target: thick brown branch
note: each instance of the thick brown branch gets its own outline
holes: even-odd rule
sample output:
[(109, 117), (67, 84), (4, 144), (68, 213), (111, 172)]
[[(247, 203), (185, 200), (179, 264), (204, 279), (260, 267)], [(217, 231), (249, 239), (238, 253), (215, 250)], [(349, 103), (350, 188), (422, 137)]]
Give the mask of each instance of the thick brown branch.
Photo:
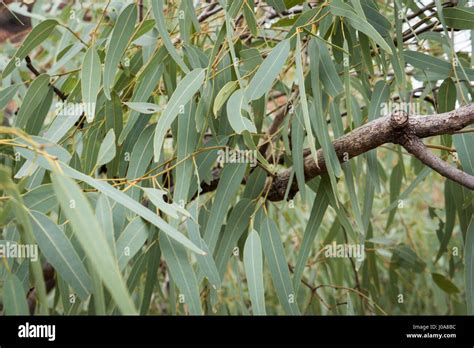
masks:
[[(444, 134), (451, 134), (469, 125), (474, 123), (474, 104), (470, 104), (454, 111), (442, 114), (423, 116), (411, 116), (406, 124), (402, 127), (403, 117), (399, 124), (393, 117), (389, 116), (377, 119), (362, 126), (334, 141), (333, 144), (336, 154), (341, 162), (345, 161), (376, 148), (386, 143), (399, 143), (403, 133), (408, 131), (417, 137), (422, 138)], [(292, 170), (292, 167), (279, 173), (272, 183), (267, 198), (272, 201), (278, 201), (284, 198), (287, 187)], [(326, 172), (327, 170), (322, 150), (317, 151), (319, 168), (310, 155), (305, 157), (304, 166), (305, 177), (307, 181)], [(293, 181), (288, 197), (291, 198), (298, 192), (297, 182)]]

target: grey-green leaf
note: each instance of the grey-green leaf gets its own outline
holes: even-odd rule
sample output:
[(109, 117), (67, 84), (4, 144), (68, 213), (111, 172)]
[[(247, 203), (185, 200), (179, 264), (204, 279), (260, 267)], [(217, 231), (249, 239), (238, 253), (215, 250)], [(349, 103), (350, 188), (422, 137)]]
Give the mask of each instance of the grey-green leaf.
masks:
[(161, 107), (160, 106), (153, 103), (137, 102), (128, 102), (124, 103), (126, 105), (131, 109), (140, 113), (145, 114), (152, 114), (160, 111)]
[(112, 127), (107, 133), (100, 147), (97, 159), (97, 161), (96, 165), (99, 166), (108, 163), (115, 158), (116, 152), (115, 139), (115, 135), (114, 130)]
[(161, 115), (157, 123), (154, 136), (154, 158), (156, 163), (159, 159), (165, 136), (172, 123), (179, 113), (184, 111), (184, 107), (191, 99), (201, 86), (204, 80), (206, 70), (199, 68), (188, 73), (179, 84), (169, 100), (165, 110)]
[(116, 243), (116, 251), (118, 258), (119, 267), (122, 271), (129, 261), (137, 254), (140, 249), (144, 244), (148, 238), (149, 234), (148, 228), (147, 226), (140, 217), (137, 217), (131, 221), (120, 235)]
[(4, 315), (29, 315), (28, 305), (26, 301), (26, 294), (20, 281), (16, 275), (8, 273), (5, 279), (3, 291), (3, 297)]
[(211, 210), (208, 222), (207, 222), (204, 234), (204, 239), (213, 254), (219, 237), (219, 233), (226, 213), (229, 207), (231, 201), (234, 197), (240, 185), (245, 173), (247, 164), (233, 163), (231, 164), (225, 164), (224, 168), (221, 174), (214, 201)]
[(81, 89), (83, 101), (86, 105), (85, 110), (86, 120), (91, 123), (94, 118), (96, 106), (97, 96), (99, 92), (101, 84), (101, 67), (100, 58), (95, 48), (94, 47), (90, 47), (85, 54), (81, 71)]
[(104, 67), (104, 92), (109, 101), (111, 98), (111, 91), (119, 63), (126, 50), (130, 40), (132, 37), (137, 19), (137, 6), (134, 4), (130, 4), (122, 11), (117, 20), (111, 35), (105, 58)]
[(448, 27), (456, 29), (466, 29), (470, 30), (474, 29), (474, 7), (454, 7), (452, 8), (443, 8), (443, 13), (446, 24)]
[(329, 6), (331, 11), (333, 15), (345, 17), (353, 28), (365, 34), (375, 41), (376, 43), (390, 55), (392, 54), (390, 47), (387, 43), (382, 37), (368, 21), (360, 16), (352, 10), (352, 8), (341, 0), (333, 0)]
[(213, 115), (217, 117), (218, 112), (238, 86), (238, 81), (229, 81), (224, 85), (218, 93), (215, 99), (213, 107)]
[(233, 130), (238, 134), (240, 134), (245, 131), (248, 131), (252, 133), (256, 133), (257, 131), (255, 126), (251, 120), (242, 115), (242, 110), (250, 112), (249, 106), (245, 96), (240, 89), (232, 94), (227, 103), (227, 115), (230, 124)]
[(263, 271), (263, 263), (262, 250), (260, 238), (257, 232), (254, 230), (248, 235), (244, 249), (244, 264), (247, 280), (249, 293), (252, 305), (253, 315), (266, 315), (264, 294)]
[(42, 213), (37, 211), (28, 211), (32, 224), (34, 236), (42, 252), (46, 259), (55, 269), (58, 273), (75, 291), (80, 299), (85, 301), (89, 295), (91, 290), (91, 280), (82, 262), (73, 246), (62, 230), (52, 221), (48, 217)]
[(265, 93), (269, 91), (275, 79), (278, 75), (284, 65), (290, 50), (290, 40), (285, 39), (272, 49), (255, 74), (249, 83), (245, 91), (246, 98), (250, 101), (258, 99), (264, 95)]
[(164, 44), (168, 52), (172, 58), (181, 69), (185, 73), (189, 73), (189, 69), (178, 54), (174, 47), (169, 34), (167, 30), (164, 15), (163, 1), (152, 1), (152, 9), (155, 20), (156, 26), (160, 34)]
[(179, 244), (169, 238), (166, 234), (160, 233), (159, 241), (163, 256), (169, 268), (172, 278), (176, 283), (180, 291), (184, 296), (183, 300), (186, 305), (188, 305), (190, 314), (195, 315), (200, 315), (202, 312), (198, 285), (195, 273), (189, 262), (186, 250)]
[(26, 93), (17, 115), (16, 117), (15, 126), (28, 132), (30, 129), (32, 124), (35, 123), (35, 118), (40, 117), (44, 119), (47, 113), (42, 113), (42, 116), (38, 115), (38, 112), (42, 103), (48, 95), (49, 87), (49, 82), (50, 76), (46, 74), (41, 74), (32, 82)]
[(299, 315), (300, 313), (299, 309), (296, 303), (296, 297), (291, 280), (283, 246), (277, 227), (273, 221), (266, 217), (262, 221), (260, 228), (260, 235), (264, 254), (268, 262), (273, 283), (276, 289), (277, 295), (286, 313), (290, 315)]
[(4, 109), (7, 105), (13, 98), (19, 89), (21, 85), (12, 85), (1, 90), (0, 93), (0, 109)]
[(26, 38), (21, 46), (9, 62), (5, 68), (2, 74), (2, 78), (4, 78), (10, 74), (14, 69), (19, 61), (23, 60), (30, 52), (48, 38), (58, 23), (55, 19), (48, 19), (43, 21), (33, 28)]
[(114, 299), (123, 314), (136, 314), (137, 311), (125, 284), (115, 259), (99, 224), (96, 219), (91, 207), (78, 185), (71, 179), (63, 175), (52, 173), (51, 177), (54, 189), (62, 209), (69, 220), (75, 233), (76, 237), (82, 246), (87, 256), (89, 261), (94, 268)]

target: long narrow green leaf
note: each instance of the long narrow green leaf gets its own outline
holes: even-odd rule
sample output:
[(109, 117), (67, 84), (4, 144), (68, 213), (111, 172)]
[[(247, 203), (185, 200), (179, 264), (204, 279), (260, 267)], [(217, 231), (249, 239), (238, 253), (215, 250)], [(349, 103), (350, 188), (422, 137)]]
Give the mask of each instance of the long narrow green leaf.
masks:
[(4, 109), (7, 105), (14, 97), (20, 88), (20, 86), (18, 85), (12, 85), (1, 90), (0, 93), (0, 109)]
[(42, 115), (38, 115), (38, 111), (42, 103), (48, 95), (49, 87), (48, 88), (50, 76), (46, 74), (41, 74), (32, 82), (24, 98), (15, 121), (15, 126), (29, 132), (31, 124), (36, 120), (33, 118), (39, 117), (44, 120), (46, 113), (42, 113)]
[(143, 221), (140, 217), (136, 217), (135, 219), (131, 221), (120, 235), (116, 243), (116, 252), (117, 252), (119, 268), (123, 270), (129, 261), (137, 254), (140, 249), (144, 244), (149, 237), (149, 233), (147, 225)]
[(321, 183), (314, 201), (309, 220), (304, 232), (303, 238), (293, 274), (293, 284), (295, 291), (298, 291), (305, 266), (308, 258), (312, 249), (314, 240), (318, 231), (329, 203), (328, 199), (325, 193), (325, 189)]
[(231, 201), (234, 197), (240, 185), (246, 170), (247, 164), (226, 164), (221, 174), (221, 176), (211, 210), (209, 219), (204, 232), (204, 239), (213, 254), (218, 240), (220, 230), (226, 213)]
[(117, 20), (111, 35), (105, 58), (104, 67), (104, 92), (107, 99), (111, 100), (111, 92), (118, 66), (125, 52), (130, 40), (132, 37), (137, 19), (137, 6), (134, 4), (130, 4), (122, 11)]
[(333, 0), (329, 6), (331, 11), (333, 15), (345, 17), (349, 22), (352, 27), (357, 30), (362, 32), (368, 36), (372, 39), (383, 49), (390, 55), (392, 52), (390, 48), (386, 42), (382, 37), (368, 21), (361, 17), (356, 13), (352, 9), (352, 8), (341, 0)]
[(17, 63), (24, 59), (30, 52), (48, 38), (58, 23), (55, 19), (48, 19), (43, 21), (33, 28), (33, 29), (28, 35), (20, 47), (4, 69), (2, 74), (2, 78), (6, 77), (14, 70), (17, 65)]
[(245, 244), (244, 253), (244, 264), (247, 280), (250, 298), (251, 299), (253, 314), (256, 315), (266, 315), (265, 306), (263, 274), (263, 260), (261, 243), (260, 238), (257, 232), (254, 229), (248, 236)]
[(216, 264), (218, 268), (220, 277), (223, 277), (229, 260), (232, 254), (233, 249), (242, 235), (245, 231), (250, 222), (250, 218), (255, 208), (255, 202), (246, 198), (242, 198), (233, 208), (229, 216), (219, 244), (216, 250), (216, 257), (215, 255)]
[(86, 104), (85, 113), (87, 121), (90, 122), (94, 119), (96, 106), (97, 96), (99, 92), (101, 84), (101, 64), (99, 55), (94, 47), (90, 47), (86, 52), (83, 60), (81, 72), (81, 89), (83, 101)]
[(152, 9), (155, 20), (156, 26), (160, 34), (164, 44), (168, 52), (173, 59), (183, 72), (187, 74), (189, 73), (189, 69), (178, 54), (174, 47), (166, 27), (166, 24), (164, 16), (164, 7), (163, 9), (164, 1), (152, 1)]
[[(159, 49), (139, 75), (130, 102), (143, 102), (147, 101), (155, 89), (161, 77), (164, 70), (164, 60), (166, 56), (166, 49)], [(137, 122), (140, 114), (137, 110), (132, 110), (125, 126), (118, 139), (119, 144), (122, 144), (129, 134)]]
[(58, 273), (76, 292), (80, 299), (85, 301), (89, 295), (91, 290), (91, 280), (82, 262), (70, 241), (65, 235), (64, 232), (45, 215), (36, 211), (29, 211), (35, 238), (42, 252), (46, 259), (55, 269)]
[(63, 175), (52, 173), (52, 178), (53, 186), (62, 209), (69, 220), (75, 233), (76, 237), (83, 247), (89, 261), (93, 266), (109, 291), (123, 314), (136, 314), (136, 310), (133, 302), (127, 290), (123, 279), (115, 259), (89, 203), (84, 196), (78, 185), (71, 179)]
[[(27, 244), (34, 245), (34, 236), (32, 230), (31, 222), (21, 196), (16, 185), (14, 183), (11, 178), (11, 170), (3, 165), (0, 165), (0, 189), (2, 189), (5, 195), (10, 196), (14, 213), (21, 228), (19, 229), (21, 238)], [(31, 259), (30, 264), (38, 297), (39, 308), (38, 313), (45, 315), (48, 314), (48, 307), (46, 294), (46, 290), (41, 263), (39, 259), (35, 260)]]
[(3, 287), (3, 297), (4, 315), (29, 315), (28, 305), (26, 299), (26, 294), (20, 281), (16, 275), (12, 274), (8, 274), (5, 279)]
[(207, 255), (202, 255), (196, 256), (198, 262), (200, 267), (205, 276), (216, 290), (221, 287), (221, 279), (215, 262), (213, 256), (204, 240), (202, 238), (200, 232), (200, 227), (198, 221), (198, 200), (196, 200), (189, 209), (192, 216), (193, 217), (187, 220), (188, 233), (191, 240), (192, 241), (203, 250), (207, 252)]
[(109, 200), (106, 195), (100, 194), (98, 199), (96, 205), (95, 215), (102, 229), (105, 234), (106, 239), (115, 257), (115, 251), (116, 249), (114, 227), (112, 207)]
[(166, 234), (160, 233), (159, 239), (161, 251), (170, 271), (172, 277), (181, 292), (182, 296), (178, 296), (182, 302), (188, 306), (190, 314), (195, 315), (201, 315), (202, 313), (199, 291), (198, 285), (195, 273), (189, 262), (186, 250), (179, 244), (169, 238)]
[(283, 246), (277, 227), (273, 221), (266, 217), (262, 222), (260, 228), (260, 234), (263, 250), (268, 263), (270, 270), (273, 283), (276, 289), (277, 295), (286, 313), (290, 315), (299, 315), (300, 313), (299, 309), (296, 303), (296, 295), (291, 280)]
[(180, 163), (176, 169), (175, 179), (176, 181), (173, 197), (174, 202), (183, 205), (187, 202), (193, 176), (193, 162), (192, 158), (186, 158), (192, 154), (196, 147), (198, 142), (198, 135), (196, 131), (195, 114), (195, 103), (189, 103), (185, 109), (185, 114), (178, 119), (177, 150), (177, 159)]
[(249, 101), (256, 100), (263, 96), (263, 95), (269, 91), (275, 79), (278, 75), (284, 65), (290, 50), (290, 40), (285, 39), (275, 46), (260, 66), (256, 73), (247, 86), (244, 94)]
[(248, 131), (252, 133), (256, 133), (257, 131), (255, 126), (252, 121), (248, 119), (242, 115), (242, 109), (250, 114), (250, 108), (244, 94), (240, 89), (232, 94), (229, 99), (227, 103), (227, 115), (230, 124), (234, 131), (238, 134)]
[(312, 156), (316, 163), (316, 166), (318, 166), (318, 161), (316, 147), (316, 140), (314, 137), (311, 124), (309, 113), (307, 98), (305, 90), (304, 77), (302, 61), (301, 56), (301, 42), (300, 35), (298, 32), (297, 36), (296, 55), (296, 75), (297, 81), (300, 91), (300, 97), (303, 119), (307, 135), (309, 145)]
[(114, 129), (112, 127), (107, 133), (99, 149), (96, 166), (99, 166), (108, 163), (114, 159), (116, 154), (115, 137)]
[(189, 72), (179, 84), (168, 102), (166, 108), (158, 120), (155, 131), (153, 149), (154, 147), (154, 157), (156, 163), (159, 159), (165, 136), (172, 123), (180, 112), (184, 112), (184, 107), (191, 99), (201, 86), (204, 80), (205, 74), (205, 70), (200, 68)]

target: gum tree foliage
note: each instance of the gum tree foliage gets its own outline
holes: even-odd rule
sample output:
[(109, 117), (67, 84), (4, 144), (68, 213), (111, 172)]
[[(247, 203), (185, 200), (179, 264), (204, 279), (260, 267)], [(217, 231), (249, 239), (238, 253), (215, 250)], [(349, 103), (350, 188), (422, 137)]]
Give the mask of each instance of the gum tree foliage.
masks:
[[(471, 126), (474, 122), (471, 82), (474, 78), (471, 32), (474, 28), (474, 10), (467, 1), (408, 1), (342, 0), (318, 1), (286, 0), (146, 1), (64, 1), (61, 6), (39, 1), (28, 9), (11, 3), (8, 10), (31, 18), (32, 25), (20, 41), (1, 43), (0, 214), (2, 257), (0, 268), (1, 300), (3, 314), (362, 314), (474, 314), (474, 235), (473, 208), (474, 138)], [(38, 246), (38, 259), (8, 257), (6, 246)]]

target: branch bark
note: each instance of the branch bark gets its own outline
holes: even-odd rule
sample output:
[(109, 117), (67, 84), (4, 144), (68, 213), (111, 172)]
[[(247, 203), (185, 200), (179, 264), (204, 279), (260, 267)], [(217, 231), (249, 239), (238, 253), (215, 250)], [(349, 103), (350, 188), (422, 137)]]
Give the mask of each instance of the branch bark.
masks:
[[(401, 139), (408, 134), (419, 139), (444, 134), (451, 134), (462, 129), (467, 126), (474, 123), (474, 104), (470, 104), (453, 111), (434, 115), (405, 117), (397, 114), (377, 119), (362, 126), (334, 141), (333, 146), (338, 157), (341, 162), (345, 161), (369, 151), (387, 143), (399, 144)], [(279, 173), (271, 182), (267, 198), (271, 201), (279, 201), (284, 198), (293, 168), (289, 168)], [(318, 166), (310, 155), (304, 158), (304, 171), (306, 182), (327, 172), (326, 165), (322, 150), (317, 150)], [(289, 191), (288, 198), (292, 198), (298, 191), (297, 182), (293, 181)], [(439, 167), (430, 157), (430, 164)]]
[(443, 176), (452, 180), (474, 191), (474, 177), (450, 165), (434, 155), (429, 151), (420, 139), (415, 136), (408, 136), (402, 144), (403, 147), (417, 158), (423, 163), (439, 173)]

